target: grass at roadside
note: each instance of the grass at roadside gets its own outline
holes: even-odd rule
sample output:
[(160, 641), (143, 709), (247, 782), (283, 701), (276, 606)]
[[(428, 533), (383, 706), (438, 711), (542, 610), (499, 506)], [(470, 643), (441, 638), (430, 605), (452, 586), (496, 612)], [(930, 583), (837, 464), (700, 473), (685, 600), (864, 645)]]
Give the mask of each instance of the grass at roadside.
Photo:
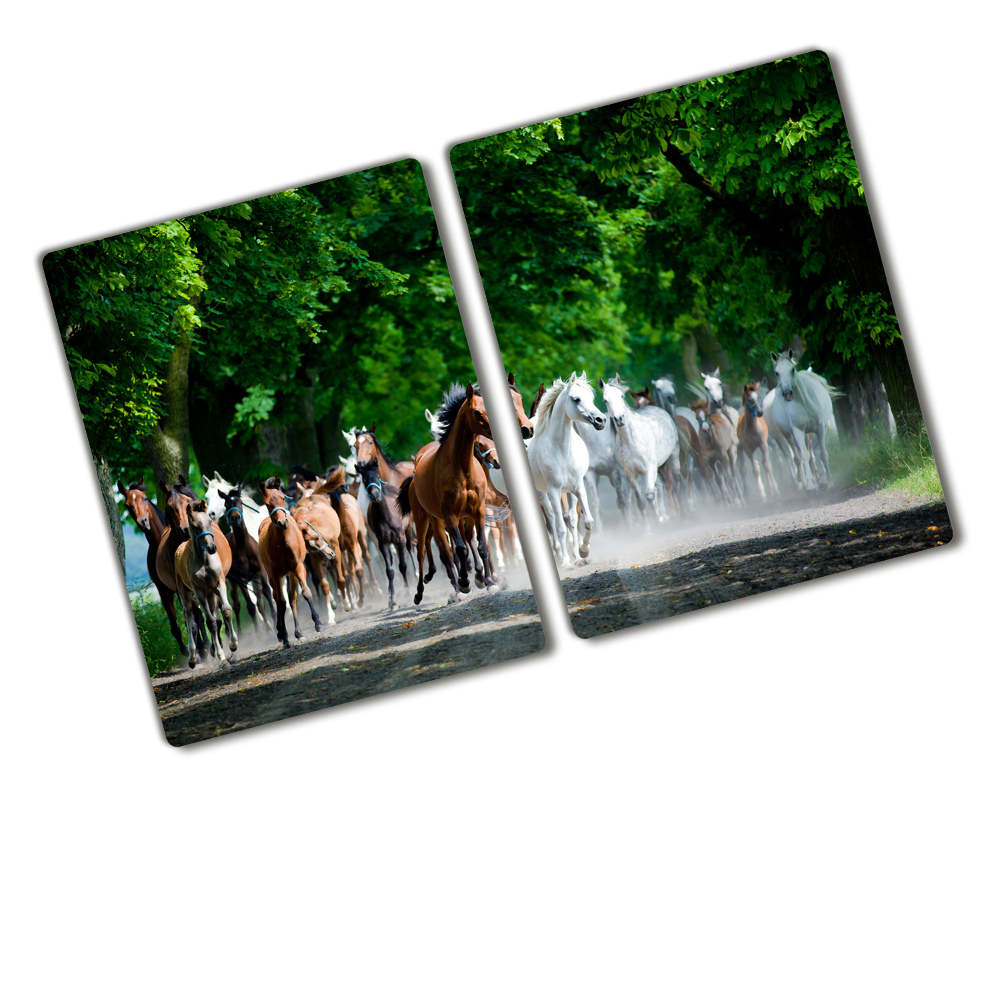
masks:
[(943, 492), (925, 428), (921, 427), (918, 435), (892, 439), (879, 436), (873, 437), (857, 447), (850, 446), (839, 450), (836, 456), (831, 458), (844, 474), (860, 485), (870, 484), (885, 492), (912, 494), (942, 499)]
[(168, 620), (158, 597), (154, 592), (151, 597), (142, 595), (133, 596), (131, 603), (145, 656), (150, 677), (155, 677), (159, 673), (176, 665), (180, 657), (178, 646), (171, 634)]

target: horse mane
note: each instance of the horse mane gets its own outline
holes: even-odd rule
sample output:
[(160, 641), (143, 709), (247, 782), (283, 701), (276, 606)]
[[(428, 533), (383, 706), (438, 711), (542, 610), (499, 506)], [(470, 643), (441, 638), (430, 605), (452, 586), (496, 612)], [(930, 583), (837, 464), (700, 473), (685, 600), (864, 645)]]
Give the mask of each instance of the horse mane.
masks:
[(172, 489), (172, 492), (176, 492), (197, 501), (199, 499), (187, 483), (183, 481), (183, 477), (181, 477)]
[[(379, 453), (390, 467), (395, 470), (397, 467), (397, 463), (389, 457), (382, 443), (376, 434), (371, 430), (358, 433), (366, 433), (370, 435), (376, 448)], [(361, 468), (356, 463), (356, 468)]]
[(267, 490), (275, 489), (284, 493), (281, 477), (279, 476), (272, 476), (265, 481), (264, 486)]
[[(435, 416), (443, 429), (438, 440), (443, 443), (447, 439), (457, 417), (459, 411), (467, 396), (467, 389), (459, 383), (453, 383), (445, 395), (444, 399)], [(478, 387), (474, 385), (474, 395), (481, 395)]]
[[(550, 416), (554, 405), (564, 389), (569, 385), (569, 381), (556, 377), (543, 395), (534, 412), (532, 419), (536, 434), (544, 428)], [(592, 385), (584, 372), (575, 378), (577, 383), (586, 386)]]

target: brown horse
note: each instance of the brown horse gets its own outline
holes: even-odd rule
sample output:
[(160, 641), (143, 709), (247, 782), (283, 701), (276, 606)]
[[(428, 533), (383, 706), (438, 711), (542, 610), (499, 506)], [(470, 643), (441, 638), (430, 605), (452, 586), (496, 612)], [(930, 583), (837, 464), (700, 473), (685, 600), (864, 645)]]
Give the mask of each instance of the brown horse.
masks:
[[(165, 510), (167, 528), (159, 541), (156, 557), (156, 572), (162, 582), (172, 590), (179, 593), (175, 578), (175, 554), (180, 545), (189, 535), (187, 508), (188, 500), (199, 500), (188, 484), (186, 477), (181, 475), (173, 488), (160, 481), (161, 494), (166, 497)], [(231, 565), (231, 551), (226, 538), (220, 527), (212, 521), (213, 536), (223, 564), (223, 574), (228, 573)], [(205, 655), (206, 649), (203, 633), (200, 607), (195, 607), (195, 621), (198, 626), (195, 638), (199, 659)]]
[(763, 408), (759, 398), (760, 382), (744, 384), (742, 396), (744, 411), (738, 418), (737, 433), (739, 445), (738, 460), (740, 475), (745, 489), (745, 459), (749, 458), (762, 501), (767, 499), (755, 452), (760, 450), (769, 488), (773, 497), (778, 495), (777, 485), (774, 479), (769, 450), (768, 429), (763, 417)]
[(699, 443), (707, 465), (712, 470), (723, 498), (726, 502), (739, 504), (741, 500), (739, 485), (736, 475), (736, 457), (738, 446), (735, 426), (724, 413), (707, 413), (707, 407), (701, 400), (691, 405), (699, 424)]
[[(189, 634), (193, 634), (196, 627), (194, 611), (197, 601), (207, 621), (212, 654), (221, 662), (225, 662), (225, 654), (221, 640), (220, 609), (230, 641), (229, 648), (233, 653), (238, 649), (238, 643), (232, 620), (232, 610), (226, 597), (225, 578), (227, 561), (231, 565), (229, 548), (223, 535), (224, 549), (216, 544), (217, 525), (211, 520), (204, 500), (194, 501), (186, 500), (184, 507), (189, 537), (178, 546), (174, 557), (177, 592), (181, 600)], [(193, 668), (196, 661), (195, 650), (189, 651), (189, 666)]]
[[(255, 634), (258, 630), (256, 616), (258, 609), (266, 628), (264, 600), (270, 605), (272, 617), (276, 614), (272, 593), (261, 566), (258, 543), (247, 528), (243, 515), (242, 484), (238, 484), (228, 492), (217, 490), (219, 497), (224, 501), (225, 509), (224, 515), (230, 526), (229, 538), (233, 562), (227, 578), (231, 591), (237, 631), (240, 631), (240, 611), (239, 594), (242, 590)], [(252, 599), (248, 589), (252, 583), (256, 591), (257, 605)]]
[(277, 638), (286, 649), (290, 646), (285, 621), (285, 595), (281, 587), (282, 580), (288, 579), (288, 600), (291, 606), (295, 638), (302, 638), (297, 619), (297, 584), (308, 603), (317, 633), (323, 628), (306, 581), (305, 559), (307, 550), (302, 534), (286, 505), (284, 491), (279, 477), (272, 477), (258, 484), (269, 513), (269, 517), (260, 523), (258, 540), (261, 563), (277, 601)]
[(633, 392), (630, 388), (629, 393), (633, 401), (635, 409), (640, 409), (652, 404), (652, 400), (650, 394), (649, 387), (647, 386), (637, 392)]
[[(399, 498), (399, 510), (404, 516), (412, 511), (416, 531), (418, 580), (414, 603), (419, 604), (423, 596), (424, 583), (422, 573), (428, 533), (432, 520), (441, 521), (453, 543), (457, 562), (457, 591), (469, 593), (469, 525), (473, 526), (478, 535), (478, 554), (483, 565), (484, 584), (489, 587), (495, 586), (486, 539), (485, 517), (486, 474), (474, 454), (476, 434), (492, 435), (482, 396), (470, 382), (464, 390), (459, 385), (453, 386), (437, 416), (444, 429), (441, 439), (424, 447), (418, 455), (414, 474), (404, 482)], [(452, 561), (449, 553), (445, 562)]]
[(126, 489), (120, 479), (117, 484), (118, 491), (125, 497), (126, 508), (144, 535), (148, 546), (146, 563), (149, 576), (158, 594), (167, 617), (171, 633), (178, 645), (182, 655), (188, 657), (189, 651), (178, 625), (174, 600), (176, 592), (161, 580), (156, 569), (156, 559), (159, 543), (167, 528), (163, 514), (147, 496), (144, 480), (133, 481)]
[(335, 622), (335, 604), (327, 577), (332, 567), (334, 585), (340, 592), (345, 610), (349, 610), (342, 547), (343, 530), (338, 513), (328, 501), (329, 497), (313, 495), (312, 488), (308, 488), (294, 508), (293, 516), (302, 533), (312, 570), (312, 577), (322, 592), (324, 605), (329, 607), (331, 623)]

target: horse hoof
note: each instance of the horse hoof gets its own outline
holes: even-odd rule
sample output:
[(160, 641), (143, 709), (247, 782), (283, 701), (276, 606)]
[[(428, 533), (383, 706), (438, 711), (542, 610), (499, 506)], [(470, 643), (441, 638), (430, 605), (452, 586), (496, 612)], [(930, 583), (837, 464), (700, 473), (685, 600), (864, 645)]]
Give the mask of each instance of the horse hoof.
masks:
[(422, 593), (418, 593), (414, 595), (414, 604), (419, 605), (422, 600)]
[(238, 648), (238, 642), (234, 639), (229, 646), (231, 652), (236, 652)]
[(467, 581), (464, 585), (460, 584), (459, 589), (462, 594), (467, 594), (471, 592), (471, 587)]
[(290, 643), (289, 641), (286, 637), (282, 642), (283, 648), (287, 649), (290, 648)]
[(300, 639), (304, 636), (303, 635), (300, 629), (296, 628), (295, 632), (294, 630), (294, 635), (296, 639)]
[(485, 581), (482, 577), (477, 576), (475, 579), (475, 582), (477, 589), (482, 589), (486, 586)]
[(447, 603), (448, 605), (455, 604), (460, 602), (460, 598), (457, 592), (453, 592), (449, 596)]
[(317, 632), (321, 632), (323, 627), (321, 622), (317, 621), (316, 623), (315, 621), (315, 631)]

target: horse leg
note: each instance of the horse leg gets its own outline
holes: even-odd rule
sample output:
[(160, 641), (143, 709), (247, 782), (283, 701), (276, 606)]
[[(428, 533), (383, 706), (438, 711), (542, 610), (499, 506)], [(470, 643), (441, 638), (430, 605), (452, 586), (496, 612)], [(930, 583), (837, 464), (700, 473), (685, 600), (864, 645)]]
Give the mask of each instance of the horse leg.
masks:
[(463, 535), (469, 552), (475, 565), (475, 581), (478, 589), (483, 589), (486, 585), (486, 576), (487, 570), (486, 565), (482, 562), (482, 557), (477, 544), (474, 544), (474, 534), (476, 529), (474, 524), (470, 523), (463, 531)]
[(822, 489), (826, 489), (833, 481), (830, 469), (828, 455), (825, 443), (826, 426), (821, 424), (815, 436), (814, 445), (814, 451), (818, 449), (821, 469), (825, 472), (825, 480), (820, 484)]
[[(252, 598), (249, 582), (239, 582), (238, 589), (243, 595), (253, 627), (255, 636), (259, 633), (257, 621), (258, 613), (263, 619), (263, 611), (257, 609)], [(235, 590), (233, 604), (236, 616), (237, 632), (239, 632), (239, 617), (236, 598)]]
[(394, 581), (395, 573), (392, 564), (392, 559), (391, 548), (388, 540), (383, 540), (380, 545), (382, 557), (385, 564), (385, 569), (389, 594), (389, 609), (391, 610), (398, 606), (395, 597)]
[(299, 626), (297, 618), (297, 607), (298, 585), (300, 579), (299, 570), (302, 569), (301, 580), (303, 586), (307, 587), (306, 579), (305, 564), (302, 563), (297, 565), (293, 573), (286, 576), (286, 583), (288, 599), (290, 605), (293, 623), (293, 633), (296, 639), (302, 639), (302, 633)]
[(585, 474), (584, 481), (594, 519), (596, 530), (603, 530), (603, 522), (600, 513), (600, 504), (598, 492), (598, 478), (596, 473), (592, 468)]
[(471, 589), (469, 578), (469, 551), (459, 521), (452, 515), (447, 515), (445, 519), (445, 525), (448, 533), (454, 543), (455, 555), (458, 571), (458, 590), (464, 594), (468, 594)]
[[(322, 631), (322, 623), (313, 599), (313, 595), (307, 584), (305, 567), (303, 563), (299, 563), (295, 570), (295, 575), (303, 596), (308, 603), (316, 632)], [(295, 593), (295, 587), (290, 576), (289, 582), (290, 589)], [(296, 598), (293, 596), (293, 619), (295, 616)], [(298, 628), (296, 621), (296, 637), (301, 638)]]
[[(238, 643), (236, 631), (233, 624), (233, 608), (231, 607), (226, 595), (226, 586), (224, 581), (220, 581), (217, 591), (217, 595), (221, 606), (221, 611), (226, 631), (230, 640), (229, 647), (231, 652), (235, 652), (238, 647)], [(247, 597), (248, 605), (248, 612), (252, 608), (252, 604)], [(220, 650), (221, 648), (221, 635), (220, 637)]]
[(594, 525), (594, 519), (591, 512), (586, 488), (582, 477), (575, 487), (576, 497), (582, 509), (584, 530), (582, 539), (580, 540), (578, 565), (586, 564), (589, 556), (591, 536)]
[(414, 597), (414, 604), (419, 605), (422, 600), (425, 583), (425, 578), (423, 574), (423, 566), (425, 550), (429, 552), (428, 537), (429, 518), (422, 508), (415, 507), (413, 520), (415, 529), (416, 553), (416, 591)]
[[(431, 528), (443, 563), (450, 582), (454, 590), (458, 591), (458, 578), (450, 540), (446, 532), (444, 523), (434, 517), (431, 521)], [(428, 545), (428, 553), (431, 547)]]
[(813, 490), (817, 488), (817, 484), (808, 463), (813, 460), (806, 443), (805, 433), (802, 429), (793, 426), (793, 439), (798, 453), (803, 482), (807, 490)]
[(281, 587), (281, 578), (269, 574), (271, 587), (276, 600), (276, 637), (282, 644), (284, 648), (289, 648), (290, 644), (285, 623), (285, 612), (286, 606), (285, 595)]
[(491, 564), (491, 555), (488, 543), (484, 511), (480, 511), (475, 526), (475, 530), (478, 537), (478, 551), (484, 567), (484, 582), (488, 591), (492, 592), (497, 589), (496, 581)]
[(777, 486), (773, 473), (768, 440), (764, 438), (760, 447), (762, 458), (762, 463), (764, 467), (768, 488), (772, 497), (776, 498), (779, 492)]
[[(156, 580), (155, 585), (168, 620), (171, 633), (178, 645), (182, 656), (187, 657), (189, 653), (188, 644), (184, 640), (178, 625), (174, 603), (175, 593), (159, 580)], [(189, 631), (189, 639), (194, 645), (193, 633)], [(183, 618), (183, 601), (180, 601), (182, 612)], [(185, 618), (185, 625), (188, 625)]]
[(211, 590), (205, 593), (197, 593), (197, 600), (208, 623), (210, 647), (210, 654), (221, 663), (226, 662), (220, 634), (220, 622), (216, 608), (218, 596), (216, 591)]
[(362, 535), (359, 531), (358, 540), (367, 570), (369, 580), (372, 586), (378, 594), (382, 594), (383, 592), (381, 587), (374, 572), (370, 552), (370, 548), (367, 542), (367, 537)]
[(573, 564), (570, 557), (566, 535), (566, 526), (561, 515), (561, 490), (556, 486), (550, 485), (544, 496), (549, 506), (548, 511), (550, 515), (550, 533), (554, 543), (555, 556), (562, 559), (562, 565), (569, 566)]
[[(194, 611), (194, 596), (192, 592), (186, 590), (178, 579), (178, 596), (189, 637), (194, 637), (196, 633), (196, 627)], [(188, 654), (188, 665), (193, 670), (196, 665), (196, 645), (192, 638), (189, 644)]]
[(367, 547), (362, 547), (361, 543), (356, 540), (353, 556), (356, 568), (357, 592), (358, 594), (357, 605), (362, 608), (364, 604), (365, 568), (364, 559), (368, 556)]

